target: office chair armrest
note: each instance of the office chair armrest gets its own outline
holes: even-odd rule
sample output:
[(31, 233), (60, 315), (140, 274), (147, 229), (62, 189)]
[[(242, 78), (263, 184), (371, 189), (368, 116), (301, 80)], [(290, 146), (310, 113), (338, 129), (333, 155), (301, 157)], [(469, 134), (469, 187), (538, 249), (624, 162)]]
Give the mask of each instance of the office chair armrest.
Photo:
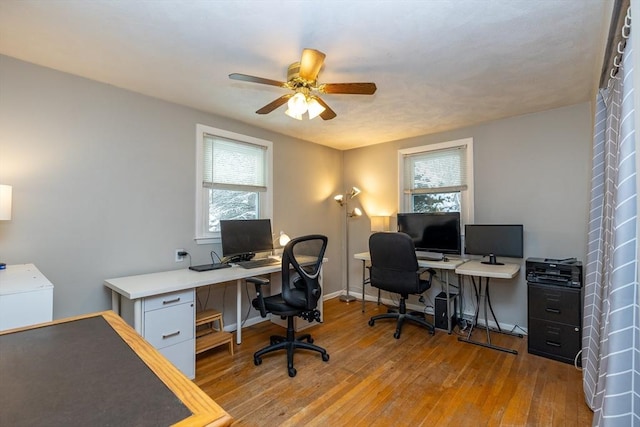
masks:
[(262, 286), (270, 285), (270, 280), (265, 278), (257, 277), (250, 277), (245, 280), (249, 283), (253, 283), (255, 286), (257, 299), (259, 307), (258, 306), (262, 318), (267, 318), (267, 313), (261, 289)]
[(436, 275), (436, 271), (434, 269), (430, 268), (422, 268), (418, 270), (418, 275), (421, 276), (426, 273), (429, 273), (428, 277), (426, 280), (431, 283), (432, 277)]
[(250, 278), (246, 278), (246, 281), (250, 283), (254, 283), (256, 285), (262, 286), (270, 284), (270, 280), (266, 278), (260, 277), (248, 277)]

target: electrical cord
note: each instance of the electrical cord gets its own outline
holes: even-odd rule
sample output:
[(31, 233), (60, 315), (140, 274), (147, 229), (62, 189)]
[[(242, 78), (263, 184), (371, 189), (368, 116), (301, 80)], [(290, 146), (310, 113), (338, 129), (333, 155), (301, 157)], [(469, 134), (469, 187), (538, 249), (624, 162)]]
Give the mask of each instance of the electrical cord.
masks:
[(218, 260), (218, 262), (222, 263), (223, 262), (219, 255), (214, 251), (212, 250), (210, 253), (211, 260), (214, 265), (217, 262), (214, 259), (214, 254)]
[(516, 324), (511, 330), (510, 333), (516, 333), (514, 332), (517, 328), (518, 329), (523, 332), (522, 333), (523, 335), (527, 335), (527, 333), (523, 328)]
[(576, 370), (580, 371), (584, 370), (582, 368), (578, 366), (578, 361), (582, 352), (582, 349), (580, 349), (580, 350), (576, 355), (574, 359), (574, 366)]
[(211, 285), (208, 285), (206, 293), (207, 293), (204, 304), (202, 302), (200, 299), (200, 293), (196, 293), (198, 305), (200, 311), (204, 311), (207, 308), (210, 297), (211, 289)]

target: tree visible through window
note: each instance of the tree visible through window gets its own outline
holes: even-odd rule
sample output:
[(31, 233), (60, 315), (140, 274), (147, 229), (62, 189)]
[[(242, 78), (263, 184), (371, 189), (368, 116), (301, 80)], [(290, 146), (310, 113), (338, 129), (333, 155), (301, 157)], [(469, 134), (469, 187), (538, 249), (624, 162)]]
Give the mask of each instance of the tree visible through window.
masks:
[(460, 212), (462, 217), (468, 219), (472, 213), (472, 199), (469, 195), (473, 188), (472, 181), (472, 139), (463, 140), (412, 148), (399, 151), (399, 167), (401, 171), (400, 190), (402, 194), (400, 212)]

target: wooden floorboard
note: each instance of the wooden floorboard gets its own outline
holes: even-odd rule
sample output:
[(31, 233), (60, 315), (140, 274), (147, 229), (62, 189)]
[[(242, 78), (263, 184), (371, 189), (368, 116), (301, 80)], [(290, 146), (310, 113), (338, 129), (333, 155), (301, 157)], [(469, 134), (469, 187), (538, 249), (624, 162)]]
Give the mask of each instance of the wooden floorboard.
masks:
[[(234, 426), (431, 426), (584, 426), (592, 424), (592, 413), (584, 402), (580, 371), (571, 365), (528, 354), (526, 339), (492, 333), (493, 344), (515, 349), (519, 354), (515, 355), (457, 341), (459, 330), (450, 335), (440, 329), (432, 336), (423, 328), (410, 323), (404, 326), (400, 340), (393, 339), (395, 324), (390, 320), (380, 320), (371, 328), (367, 322), (371, 316), (386, 311), (385, 307), (367, 301), (365, 314), (361, 312), (361, 302), (347, 304), (334, 299), (324, 302), (324, 323), (308, 329), (317, 344), (325, 348), (331, 356), (329, 362), (323, 362), (319, 353), (301, 350), (293, 357), (298, 376), (290, 378), (287, 373), (285, 352), (266, 354), (260, 367), (253, 364), (253, 353), (268, 344), (270, 335), (283, 334), (284, 329), (268, 321), (243, 329), (243, 343), (236, 346), (236, 354), (232, 357), (224, 347), (198, 355), (195, 382), (235, 419)], [(475, 331), (473, 338), (484, 339), (484, 331)]]

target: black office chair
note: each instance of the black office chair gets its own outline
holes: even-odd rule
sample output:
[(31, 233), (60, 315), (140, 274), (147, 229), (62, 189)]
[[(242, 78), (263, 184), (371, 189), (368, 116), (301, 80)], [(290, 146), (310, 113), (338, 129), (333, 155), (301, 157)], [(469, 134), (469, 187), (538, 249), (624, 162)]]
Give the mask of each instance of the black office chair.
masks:
[[(371, 285), (380, 289), (395, 293), (400, 294), (399, 310), (391, 310), (387, 313), (374, 316), (367, 322), (373, 327), (376, 320), (391, 318), (397, 319), (396, 330), (394, 334), (395, 339), (400, 339), (401, 330), (405, 320), (414, 322), (427, 328), (433, 336), (435, 330), (434, 325), (426, 321), (422, 313), (406, 313), (406, 300), (409, 294), (420, 294), (431, 288), (431, 281), (435, 271), (431, 269), (419, 269), (413, 241), (409, 235), (399, 232), (381, 232), (370, 235), (369, 248), (371, 260), (370, 273), (370, 281)], [(426, 278), (421, 277), (426, 274)]]
[(318, 235), (310, 235), (292, 239), (284, 248), (282, 259), (282, 294), (264, 297), (261, 287), (269, 283), (269, 279), (257, 278), (250, 278), (246, 280), (255, 284), (257, 297), (252, 302), (253, 306), (260, 311), (261, 317), (266, 317), (268, 312), (287, 319), (287, 329), (286, 336), (270, 336), (270, 345), (254, 353), (254, 364), (258, 367), (262, 362), (261, 356), (272, 351), (286, 349), (288, 371), (289, 377), (294, 377), (297, 372), (293, 365), (294, 350), (298, 348), (316, 351), (320, 353), (324, 362), (329, 361), (329, 355), (324, 348), (312, 344), (313, 340), (308, 333), (296, 338), (294, 328), (294, 317), (301, 317), (310, 322), (315, 321), (320, 321), (320, 313), (317, 309), (317, 305), (322, 293), (319, 281), (320, 271), (328, 240), (326, 236)]

